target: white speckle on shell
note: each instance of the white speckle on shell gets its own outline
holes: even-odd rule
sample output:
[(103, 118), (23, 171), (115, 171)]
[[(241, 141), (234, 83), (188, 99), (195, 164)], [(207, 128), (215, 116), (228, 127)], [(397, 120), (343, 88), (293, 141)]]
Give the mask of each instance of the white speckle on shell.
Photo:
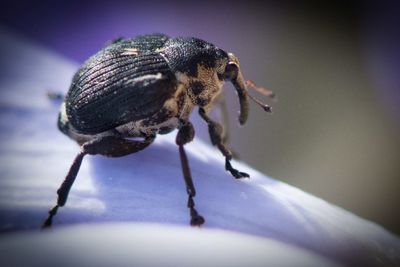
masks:
[(63, 124), (67, 124), (68, 122), (68, 118), (66, 112), (66, 105), (64, 101), (61, 105), (60, 110), (60, 122)]
[(135, 48), (125, 48), (123, 53), (120, 54), (123, 55), (136, 55), (134, 56), (138, 55), (139, 51), (139, 49)]

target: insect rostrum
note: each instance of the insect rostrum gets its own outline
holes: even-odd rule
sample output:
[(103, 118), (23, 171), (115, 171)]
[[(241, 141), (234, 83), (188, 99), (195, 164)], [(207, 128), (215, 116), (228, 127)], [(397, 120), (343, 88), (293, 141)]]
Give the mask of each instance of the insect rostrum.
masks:
[[(225, 167), (236, 179), (250, 176), (231, 167), (232, 154), (223, 142), (223, 127), (207, 115), (215, 100), (220, 94), (225, 81), (232, 82), (239, 98), (240, 107), (239, 122), (244, 125), (248, 116), (248, 94), (246, 84), (241, 72), (238, 59), (232, 54), (220, 49), (212, 44), (196, 38), (173, 38), (160, 34), (152, 34), (129, 39), (119, 39), (98, 52), (84, 63), (73, 77), (72, 83), (61, 107), (58, 120), (58, 126), (61, 131), (79, 144), (81, 148), (58, 192), (57, 204), (51, 209), (43, 227), (50, 227), (58, 208), (65, 205), (70, 190), (79, 170), (84, 155), (101, 155), (111, 157), (120, 157), (143, 150), (153, 142), (157, 134), (166, 134), (178, 128), (176, 140), (178, 147), (188, 194), (188, 204), (192, 225), (202, 225), (205, 219), (196, 211), (193, 199), (196, 193), (192, 180), (184, 145), (193, 140), (195, 132), (189, 118), (194, 107), (198, 106), (200, 115), (208, 125), (212, 144), (218, 147), (226, 159)], [(132, 140), (131, 137), (138, 137), (142, 140)]]

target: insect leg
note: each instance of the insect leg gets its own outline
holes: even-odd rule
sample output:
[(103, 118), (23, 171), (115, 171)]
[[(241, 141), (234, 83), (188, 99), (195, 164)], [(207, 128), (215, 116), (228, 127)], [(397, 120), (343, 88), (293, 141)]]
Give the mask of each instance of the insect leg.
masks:
[(68, 173), (67, 174), (63, 182), (60, 187), (57, 191), (58, 196), (57, 203), (49, 212), (49, 216), (48, 217), (45, 221), (42, 226), (43, 230), (45, 228), (51, 227), (53, 218), (56, 214), (59, 207), (64, 206), (67, 200), (68, 194), (74, 182), (78, 172), (80, 168), (83, 157), (87, 154), (83, 149), (76, 157), (73, 162)]
[(88, 154), (93, 155), (98, 154), (111, 157), (119, 157), (134, 153), (144, 149), (154, 141), (155, 136), (146, 137), (143, 141), (136, 141), (124, 139), (116, 136), (104, 136), (84, 143), (81, 147), (81, 152), (77, 155), (72, 164), (69, 171), (60, 187), (57, 191), (58, 196), (57, 203), (49, 212), (49, 215), (41, 227), (46, 228), (51, 227), (53, 217), (57, 214), (58, 208), (65, 205), (68, 197), (69, 192), (75, 180), (81, 165), (83, 157)]
[(135, 153), (144, 149), (150, 145), (155, 139), (155, 135), (148, 136), (141, 140), (135, 140), (125, 139), (118, 136), (110, 135), (108, 136), (104, 136), (94, 140), (86, 143), (81, 146), (88, 154), (93, 155), (97, 154), (109, 157), (120, 157)]
[(187, 122), (183, 122), (179, 129), (178, 133), (176, 137), (176, 143), (179, 147), (179, 151), (182, 169), (183, 174), (186, 186), (186, 190), (188, 195), (188, 201), (187, 205), (190, 210), (191, 222), (190, 222), (192, 226), (198, 226), (202, 225), (205, 221), (203, 217), (199, 214), (195, 208), (195, 204), (193, 198), (195, 197), (196, 193), (194, 185), (192, 179), (188, 161), (184, 148), (184, 144), (185, 144), (193, 140), (194, 136), (194, 130), (193, 126), (190, 122), (186, 121)]
[(46, 92), (47, 97), (51, 100), (60, 100), (60, 101), (64, 99), (65, 97), (65, 95), (64, 94), (60, 92), (52, 91), (50, 91), (50, 90)]
[[(219, 108), (221, 114), (221, 118), (223, 129), (224, 129), (223, 134), (222, 143), (226, 145), (230, 145), (230, 141), (229, 128), (230, 130), (229, 122), (229, 118), (228, 111), (225, 94), (221, 94), (217, 100), (216, 104), (220, 107)], [(230, 150), (234, 159), (238, 159), (240, 158), (238, 153), (230, 148)]]
[(229, 120), (228, 111), (227, 107), (225, 94), (220, 94), (218, 97), (217, 101), (216, 99), (216, 103), (218, 106), (220, 111), (220, 115), (222, 122), (223, 127), (225, 130), (223, 134), (222, 140), (224, 144), (228, 144), (230, 139), (229, 133), (228, 128), (229, 130)]
[(237, 179), (250, 176), (247, 173), (241, 172), (233, 168), (230, 162), (232, 158), (232, 153), (224, 144), (222, 135), (223, 131), (223, 127), (218, 123), (214, 121), (210, 118), (207, 116), (206, 112), (203, 108), (199, 108), (199, 113), (202, 118), (207, 122), (211, 141), (213, 145), (217, 146), (221, 152), (225, 157), (225, 169), (228, 171)]

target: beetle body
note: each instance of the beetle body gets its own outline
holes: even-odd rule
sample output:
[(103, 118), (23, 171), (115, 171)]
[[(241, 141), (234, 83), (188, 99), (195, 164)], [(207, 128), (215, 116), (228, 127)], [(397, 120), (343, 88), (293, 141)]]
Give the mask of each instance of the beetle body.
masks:
[[(158, 134), (166, 134), (178, 128), (176, 140), (179, 150), (183, 174), (186, 184), (192, 226), (204, 224), (204, 218), (196, 212), (193, 199), (196, 193), (192, 180), (184, 146), (194, 138), (194, 129), (188, 118), (196, 105), (201, 117), (207, 123), (212, 144), (218, 147), (225, 158), (225, 167), (236, 179), (250, 176), (231, 167), (232, 154), (223, 141), (223, 127), (206, 115), (219, 95), (225, 81), (230, 81), (236, 89), (240, 104), (239, 123), (245, 124), (248, 114), (248, 105), (247, 96), (254, 100), (247, 92), (246, 84), (241, 73), (238, 60), (235, 56), (205, 41), (195, 38), (171, 38), (162, 34), (152, 34), (130, 39), (118, 39), (87, 60), (76, 73), (61, 108), (58, 119), (58, 126), (61, 131), (73, 139), (81, 146), (81, 150), (74, 160), (64, 181), (57, 192), (58, 196), (57, 204), (49, 211), (49, 215), (42, 227), (49, 227), (58, 208), (65, 205), (70, 190), (79, 170), (83, 158), (86, 154), (119, 157), (138, 152), (150, 145)], [(132, 140), (136, 136), (141, 140)]]
[(90, 58), (80, 69), (73, 78), (72, 84), (61, 108), (58, 125), (61, 130), (81, 144), (100, 135), (113, 134), (117, 133), (125, 137), (143, 137), (155, 134), (165, 134), (177, 128), (180, 120), (187, 120), (195, 105), (203, 107), (208, 110), (214, 100), (220, 93), (224, 81), (223, 74), (225, 67), (229, 60), (227, 53), (211, 44), (195, 38), (181, 38), (171, 39), (164, 35), (149, 35), (132, 39), (120, 40), (108, 46)]

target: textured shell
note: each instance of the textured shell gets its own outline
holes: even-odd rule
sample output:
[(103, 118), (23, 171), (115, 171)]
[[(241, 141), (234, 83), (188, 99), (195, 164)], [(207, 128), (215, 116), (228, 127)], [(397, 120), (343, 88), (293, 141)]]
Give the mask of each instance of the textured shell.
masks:
[(200, 63), (204, 66), (211, 68), (215, 67), (216, 60), (224, 58), (228, 59), (228, 54), (214, 45), (210, 43), (200, 39), (191, 37), (179, 37), (177, 38), (169, 39), (165, 44), (165, 51), (164, 53), (169, 62), (171, 69), (175, 72), (180, 72), (185, 73), (191, 76), (197, 76), (197, 64)]
[(125, 123), (142, 119), (151, 116), (161, 109), (165, 101), (173, 96), (176, 89), (177, 82), (175, 77), (164, 57), (160, 55), (159, 50), (169, 38), (164, 35), (147, 35), (132, 39), (118, 40), (97, 53), (84, 63), (75, 75), (66, 98), (66, 110), (69, 121), (78, 132), (85, 134), (97, 134), (114, 128)]

